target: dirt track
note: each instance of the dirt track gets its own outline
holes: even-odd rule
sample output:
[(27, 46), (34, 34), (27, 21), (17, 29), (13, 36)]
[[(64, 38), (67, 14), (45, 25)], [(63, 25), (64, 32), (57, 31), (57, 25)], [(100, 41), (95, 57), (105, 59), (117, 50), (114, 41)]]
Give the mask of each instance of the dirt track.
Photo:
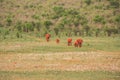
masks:
[(0, 57), (0, 70), (3, 71), (32, 71), (49, 70), (59, 70), (64, 71), (62, 70), (71, 71), (77, 71), (94, 70), (98, 70), (115, 71), (120, 71), (120, 54), (118, 53), (114, 53), (98, 52), (65, 52), (63, 53), (49, 53), (41, 54), (37, 53), (27, 54), (20, 54), (22, 53), (16, 54), (1, 54)]

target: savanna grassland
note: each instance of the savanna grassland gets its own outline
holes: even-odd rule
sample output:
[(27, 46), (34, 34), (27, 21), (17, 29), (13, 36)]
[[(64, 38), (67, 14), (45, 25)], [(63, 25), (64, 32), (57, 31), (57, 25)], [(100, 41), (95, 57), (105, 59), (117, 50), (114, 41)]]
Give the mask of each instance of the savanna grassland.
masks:
[[(120, 13), (120, 0), (0, 0), (0, 80), (119, 80), (120, 78)], [(79, 38), (83, 38), (83, 43), (81, 48), (77, 48), (73, 46), (74, 41)], [(45, 37), (46, 32), (51, 34), (50, 42), (46, 42)], [(70, 36), (72, 39), (72, 46), (67, 46), (67, 40)], [(60, 43), (58, 45), (55, 41), (57, 38), (60, 39)]]
[[(119, 80), (120, 76), (120, 43), (119, 45), (120, 40), (118, 36), (118, 38), (107, 37), (98, 37), (100, 38), (92, 37), (83, 37), (84, 42), (82, 47), (80, 48), (76, 48), (73, 46), (67, 46), (67, 37), (65, 38), (60, 39), (60, 43), (58, 45), (55, 41), (55, 37), (50, 39), (50, 42), (46, 42), (44, 38), (35, 38), (31, 37), (33, 38), (20, 39), (16, 39), (4, 40), (0, 42), (0, 80), (97, 80), (95, 79), (102, 80)], [(73, 41), (74, 40), (79, 37), (73, 37)]]

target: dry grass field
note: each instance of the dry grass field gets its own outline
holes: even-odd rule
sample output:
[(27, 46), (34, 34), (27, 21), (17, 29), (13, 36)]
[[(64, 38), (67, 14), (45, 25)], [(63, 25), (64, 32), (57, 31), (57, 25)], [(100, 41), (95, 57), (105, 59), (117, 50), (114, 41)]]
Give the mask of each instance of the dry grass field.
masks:
[[(54, 40), (56, 38), (52, 38), (50, 42), (48, 43), (44, 41), (44, 38), (38, 39), (28, 40), (30, 39), (22, 40), (24, 39), (5, 40), (0, 42), (0, 80), (97, 80), (119, 80), (120, 78), (120, 55), (119, 38), (85, 38), (87, 37), (83, 38), (84, 42), (83, 47), (81, 48), (76, 48), (72, 46), (68, 47), (66, 43), (65, 39), (61, 39), (60, 44), (56, 44)], [(74, 37), (73, 40), (77, 38), (78, 37)]]

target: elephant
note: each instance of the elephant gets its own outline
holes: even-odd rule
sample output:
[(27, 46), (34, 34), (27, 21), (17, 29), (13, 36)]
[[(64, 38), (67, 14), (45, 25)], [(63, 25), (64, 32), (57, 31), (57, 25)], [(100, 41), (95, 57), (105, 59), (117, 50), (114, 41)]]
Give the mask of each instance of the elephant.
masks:
[(69, 38), (67, 39), (68, 45), (69, 46), (73, 45), (72, 44), (72, 38)]
[(56, 39), (56, 40), (57, 45), (60, 41), (59, 39)]
[(46, 40), (48, 43), (51, 36), (50, 34), (46, 34), (45, 36), (46, 38)]
[(79, 44), (77, 40), (74, 42), (74, 46), (77, 47), (78, 47)]
[(77, 47), (82, 47), (83, 40), (79, 38), (80, 39), (78, 39), (74, 42), (74, 46)]

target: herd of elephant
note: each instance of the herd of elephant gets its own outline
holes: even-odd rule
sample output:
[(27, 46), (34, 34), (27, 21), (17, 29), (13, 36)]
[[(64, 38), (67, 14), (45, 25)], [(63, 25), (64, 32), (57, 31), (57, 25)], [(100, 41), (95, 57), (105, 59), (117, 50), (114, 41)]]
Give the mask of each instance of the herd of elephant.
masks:
[[(79, 38), (80, 39), (76, 39), (74, 43), (74, 46), (77, 47), (82, 47), (83, 40)], [(72, 46), (72, 38), (68, 38), (67, 40), (68, 46)], [(46, 38), (46, 40), (48, 43), (51, 36), (50, 34), (46, 34), (45, 36)], [(56, 39), (56, 40), (57, 45), (60, 41), (60, 39)]]

